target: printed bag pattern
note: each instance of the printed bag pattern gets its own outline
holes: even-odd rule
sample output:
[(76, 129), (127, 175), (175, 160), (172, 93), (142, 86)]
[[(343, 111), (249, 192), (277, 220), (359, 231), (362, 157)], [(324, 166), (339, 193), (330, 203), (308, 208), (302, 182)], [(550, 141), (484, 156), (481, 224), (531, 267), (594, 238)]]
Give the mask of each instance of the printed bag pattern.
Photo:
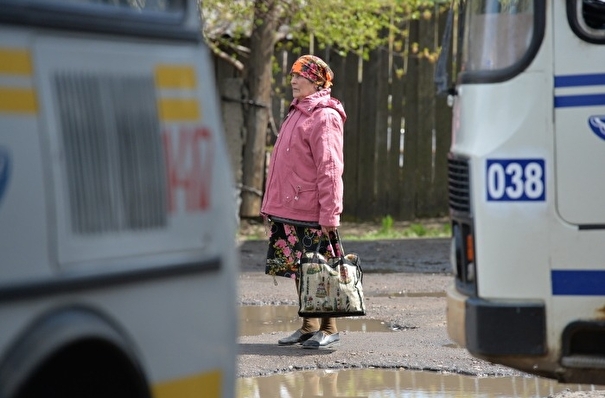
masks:
[(362, 273), (359, 257), (355, 254), (348, 254), (344, 256), (327, 259), (317, 252), (308, 252), (303, 255), (299, 270), (300, 274), (299, 297), (299, 316), (308, 317), (330, 316), (331, 317), (360, 316), (366, 314), (362, 285)]

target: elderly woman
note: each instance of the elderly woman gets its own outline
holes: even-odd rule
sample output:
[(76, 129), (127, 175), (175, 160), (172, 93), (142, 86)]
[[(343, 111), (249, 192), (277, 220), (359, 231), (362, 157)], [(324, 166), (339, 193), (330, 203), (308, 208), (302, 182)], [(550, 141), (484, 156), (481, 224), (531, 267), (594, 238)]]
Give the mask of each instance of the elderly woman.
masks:
[[(328, 258), (334, 255), (329, 237), (340, 224), (340, 217), (343, 207), (343, 127), (346, 117), (342, 104), (336, 99), (331, 97), (331, 87), (334, 75), (329, 66), (321, 58), (311, 55), (304, 55), (295, 61), (291, 69), (291, 85), (294, 99), (283, 122), (272, 154), (261, 211), (266, 218), (270, 227), (270, 234), (267, 258), (267, 273), (276, 275), (269, 270), (281, 267), (280, 276), (296, 278), (296, 271), (303, 252), (317, 250)], [(340, 339), (337, 330), (335, 318), (303, 318), (302, 326), (291, 335), (278, 341), (278, 345), (291, 345), (301, 343), (303, 348), (315, 349), (337, 345)]]

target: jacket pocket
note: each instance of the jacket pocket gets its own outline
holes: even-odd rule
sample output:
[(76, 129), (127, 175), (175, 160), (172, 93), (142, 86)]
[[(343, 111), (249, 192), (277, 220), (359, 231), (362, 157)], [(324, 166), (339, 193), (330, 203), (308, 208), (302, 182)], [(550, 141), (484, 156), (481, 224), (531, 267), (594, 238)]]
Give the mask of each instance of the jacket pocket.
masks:
[(289, 182), (284, 199), (285, 205), (291, 208), (299, 210), (306, 210), (312, 212), (316, 212), (318, 207), (318, 195), (315, 183), (310, 183), (303, 180), (294, 172), (292, 172), (291, 177), (288, 181)]

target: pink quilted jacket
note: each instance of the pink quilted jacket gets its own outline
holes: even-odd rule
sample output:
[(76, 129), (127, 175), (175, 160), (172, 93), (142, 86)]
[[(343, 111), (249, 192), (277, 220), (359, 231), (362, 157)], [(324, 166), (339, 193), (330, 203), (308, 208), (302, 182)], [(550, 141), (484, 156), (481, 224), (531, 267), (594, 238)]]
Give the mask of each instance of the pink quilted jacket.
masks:
[(291, 105), (288, 114), (283, 122), (271, 157), (264, 196), (260, 213), (266, 216), (270, 215), (297, 220), (317, 222), (323, 226), (339, 226), (343, 205), (343, 126), (347, 116), (342, 105), (337, 99), (330, 97), (330, 89), (325, 89), (299, 100), (295, 99)]

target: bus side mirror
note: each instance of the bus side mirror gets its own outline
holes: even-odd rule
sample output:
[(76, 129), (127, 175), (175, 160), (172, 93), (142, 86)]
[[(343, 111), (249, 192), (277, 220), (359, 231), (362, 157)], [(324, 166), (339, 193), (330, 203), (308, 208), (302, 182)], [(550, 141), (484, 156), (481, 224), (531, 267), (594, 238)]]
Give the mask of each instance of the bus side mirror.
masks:
[[(447, 17), (446, 24), (442, 40), (442, 44), (438, 60), (437, 61), (435, 69), (434, 82), (436, 89), (436, 95), (441, 96), (448, 95), (448, 97), (457, 95), (457, 91), (454, 85), (450, 82), (447, 70), (448, 68), (448, 58), (452, 42), (452, 36), (454, 9), (454, 1), (452, 1)], [(450, 102), (449, 97), (448, 99), (448, 105)]]

